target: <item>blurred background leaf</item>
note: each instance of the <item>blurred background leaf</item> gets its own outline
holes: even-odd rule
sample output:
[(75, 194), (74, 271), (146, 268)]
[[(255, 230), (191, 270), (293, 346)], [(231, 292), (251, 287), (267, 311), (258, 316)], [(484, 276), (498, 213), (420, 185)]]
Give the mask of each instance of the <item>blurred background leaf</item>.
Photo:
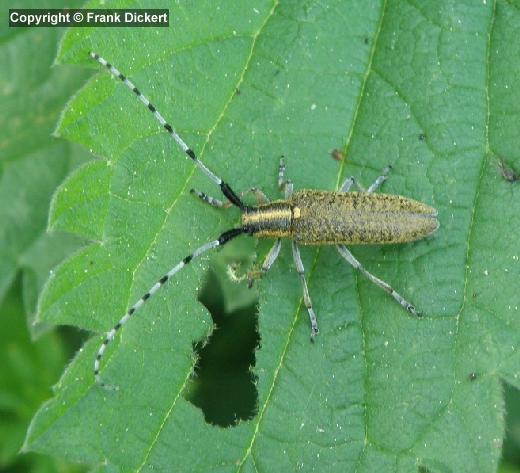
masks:
[[(50, 387), (58, 378), (66, 363), (81, 341), (75, 331), (50, 331), (51, 325), (33, 325), (39, 292), (54, 267), (83, 244), (85, 239), (62, 233), (50, 234), (46, 233), (49, 204), (56, 188), (70, 171), (87, 160), (89, 155), (84, 149), (51, 136), (63, 107), (90, 75), (86, 70), (69, 66), (52, 66), (64, 30), (59, 28), (7, 28), (7, 4), (4, 4), (4, 21), (0, 29), (0, 110), (0, 265), (0, 411), (0, 471), (78, 472), (60, 459), (34, 454), (18, 456), (30, 420), (34, 412), (51, 393)], [(41, 6), (41, 2), (9, 2), (9, 8)], [(51, 7), (62, 7), (64, 2), (48, 2)]]
[[(63, 28), (8, 28), (5, 24), (2, 28), (1, 58), (3, 66), (0, 71), (0, 106), (3, 112), (0, 117), (0, 248), (0, 301), (19, 272), (22, 272), (25, 308), (31, 319), (35, 315), (37, 296), (51, 269), (85, 241), (63, 233), (51, 235), (46, 233), (49, 205), (53, 192), (69, 172), (87, 159), (89, 154), (79, 147), (51, 136), (62, 109), (66, 103), (91, 74), (77, 67), (66, 66), (52, 67)], [(63, 2), (55, 2), (55, 6), (62, 6)], [(13, 1), (9, 6), (17, 7)]]
[(49, 331), (41, 336), (36, 342), (32, 340), (28, 331), (23, 303), (21, 277), (17, 277), (0, 306), (0, 358), (2, 362), (0, 372), (0, 471), (18, 472), (76, 472), (84, 470), (65, 463), (60, 455), (50, 456), (31, 453), (19, 456), (18, 454), (23, 443), (28, 424), (35, 411), (51, 394), (51, 386), (56, 381), (79, 342), (78, 336), (71, 330)]

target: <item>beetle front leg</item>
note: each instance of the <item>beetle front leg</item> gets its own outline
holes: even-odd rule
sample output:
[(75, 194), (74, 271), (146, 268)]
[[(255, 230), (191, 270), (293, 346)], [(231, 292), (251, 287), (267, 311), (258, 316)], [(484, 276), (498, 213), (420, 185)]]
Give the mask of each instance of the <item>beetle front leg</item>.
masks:
[(261, 268), (256, 270), (252, 270), (248, 272), (244, 275), (239, 276), (237, 273), (236, 268), (229, 264), (227, 271), (230, 278), (233, 282), (239, 283), (247, 279), (248, 281), (248, 287), (251, 288), (255, 280), (260, 279), (268, 272), (278, 257), (280, 252), (281, 246), (281, 239), (277, 239), (266, 256), (262, 264)]
[[(197, 196), (201, 200), (205, 203), (213, 207), (218, 208), (228, 208), (234, 205), (230, 202), (224, 202), (205, 193), (192, 188), (190, 189), (190, 193)], [(269, 200), (263, 191), (255, 187), (252, 187), (246, 191), (240, 193), (240, 198), (242, 198), (250, 193), (254, 194), (256, 200), (258, 205), (262, 204), (269, 203)]]

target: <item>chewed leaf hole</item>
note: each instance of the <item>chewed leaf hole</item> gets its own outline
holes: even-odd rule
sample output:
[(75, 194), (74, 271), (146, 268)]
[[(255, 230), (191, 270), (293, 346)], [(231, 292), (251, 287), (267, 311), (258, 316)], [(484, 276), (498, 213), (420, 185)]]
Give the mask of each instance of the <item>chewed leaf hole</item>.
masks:
[(226, 427), (236, 425), (239, 421), (254, 418), (256, 411), (258, 394), (255, 383), (255, 377), (251, 370), (255, 363), (255, 350), (259, 343), (259, 335), (257, 331), (257, 304), (250, 304), (243, 308), (227, 312), (225, 311), (224, 294), (217, 276), (210, 270), (203, 288), (199, 295), (199, 299), (211, 313), (215, 328), (208, 340), (199, 342), (193, 346), (197, 362), (192, 379), (186, 393), (186, 399), (202, 410), (205, 419), (208, 423)]

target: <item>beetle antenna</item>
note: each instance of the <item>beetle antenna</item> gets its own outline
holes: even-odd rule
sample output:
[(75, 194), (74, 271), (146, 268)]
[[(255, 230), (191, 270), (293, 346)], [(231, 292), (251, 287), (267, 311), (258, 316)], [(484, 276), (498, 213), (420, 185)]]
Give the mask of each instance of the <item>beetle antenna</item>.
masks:
[(185, 142), (171, 125), (167, 122), (156, 108), (139, 90), (131, 81), (109, 62), (95, 52), (89, 52), (90, 57), (108, 69), (111, 74), (122, 81), (138, 98), (149, 110), (160, 124), (174, 140), (189, 158), (193, 160), (209, 179), (219, 186), (225, 197), (234, 205), (244, 210), (245, 206), (237, 194), (233, 191), (231, 187), (218, 176), (214, 173), (201, 161), (196, 157), (195, 153)]
[(108, 345), (114, 338), (116, 334), (128, 321), (136, 311), (140, 308), (170, 279), (194, 259), (200, 256), (208, 251), (223, 245), (240, 235), (248, 232), (248, 228), (242, 227), (228, 230), (220, 235), (217, 239), (210, 242), (196, 249), (195, 251), (184, 258), (176, 265), (156, 282), (127, 312), (114, 326), (106, 335), (104, 340), (98, 351), (94, 364), (94, 374), (96, 382), (99, 386), (109, 389), (118, 389), (112, 386), (105, 385), (99, 373), (100, 366), (100, 362)]

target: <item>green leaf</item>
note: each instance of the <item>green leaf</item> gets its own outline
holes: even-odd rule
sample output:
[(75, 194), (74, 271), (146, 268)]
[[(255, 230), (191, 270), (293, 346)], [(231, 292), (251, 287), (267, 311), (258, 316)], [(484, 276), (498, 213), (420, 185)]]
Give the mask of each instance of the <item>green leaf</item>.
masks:
[[(102, 338), (94, 337), (73, 361), (57, 387), (56, 397), (35, 416), (25, 448), (60, 453), (72, 460), (106, 466), (106, 471), (306, 471), (495, 472), (503, 434), (502, 378), (519, 387), (518, 337), (519, 210), (517, 185), (505, 180), (496, 164), (500, 156), (513, 168), (520, 169), (517, 123), (520, 102), (518, 9), (512, 2), (352, 1), (338, 2), (236, 2), (171, 5), (169, 29), (95, 29), (71, 31), (64, 41), (60, 60), (94, 66), (87, 53), (95, 50), (127, 75), (175, 127), (206, 164), (240, 192), (255, 184), (275, 199), (278, 156), (285, 154), (289, 174), (297, 188), (336, 189), (350, 173), (368, 185), (388, 163), (395, 168), (384, 192), (401, 194), (432, 204), (439, 210), (440, 230), (427, 240), (401, 246), (354, 248), (354, 252), (369, 270), (390, 283), (424, 313), (423, 319), (411, 318), (386, 294), (351, 269), (333, 248), (302, 248), (302, 255), (321, 331), (314, 345), (309, 342), (309, 323), (288, 245), (259, 287), (259, 330), (262, 342), (256, 353), (258, 411), (253, 419), (225, 429), (207, 424), (199, 410), (183, 398), (195, 363), (191, 344), (208, 336), (213, 324), (195, 297), (206, 263), (197, 259), (147, 303), (110, 346), (102, 364), (102, 375), (120, 391), (107, 391), (95, 386), (91, 367)], [(102, 331), (109, 329), (144, 292), (181, 258), (239, 221), (238, 210), (216, 211), (189, 196), (191, 186), (218, 197), (218, 191), (188, 160), (126, 87), (103, 71), (73, 99), (60, 125), (60, 134), (93, 150), (105, 159), (85, 166), (65, 183), (56, 197), (51, 221), (94, 240), (60, 268), (49, 281), (40, 303), (40, 320)], [(341, 147), (346, 157), (339, 164), (329, 153)]]
[(0, 242), (0, 299), (1, 301), (19, 270), (23, 271), (25, 308), (31, 319), (35, 316), (37, 296), (51, 269), (77, 248), (84, 240), (61, 234), (46, 234), (49, 204), (53, 193), (57, 186), (71, 170), (86, 159), (87, 153), (76, 146), (57, 140), (51, 136), (60, 113), (66, 102), (89, 75), (87, 71), (68, 66), (51, 67), (57, 50), (57, 43), (64, 29), (34, 29), (9, 30), (13, 33), (5, 36), (0, 49), (2, 67), (0, 73), (0, 107), (3, 113), (0, 117)]

